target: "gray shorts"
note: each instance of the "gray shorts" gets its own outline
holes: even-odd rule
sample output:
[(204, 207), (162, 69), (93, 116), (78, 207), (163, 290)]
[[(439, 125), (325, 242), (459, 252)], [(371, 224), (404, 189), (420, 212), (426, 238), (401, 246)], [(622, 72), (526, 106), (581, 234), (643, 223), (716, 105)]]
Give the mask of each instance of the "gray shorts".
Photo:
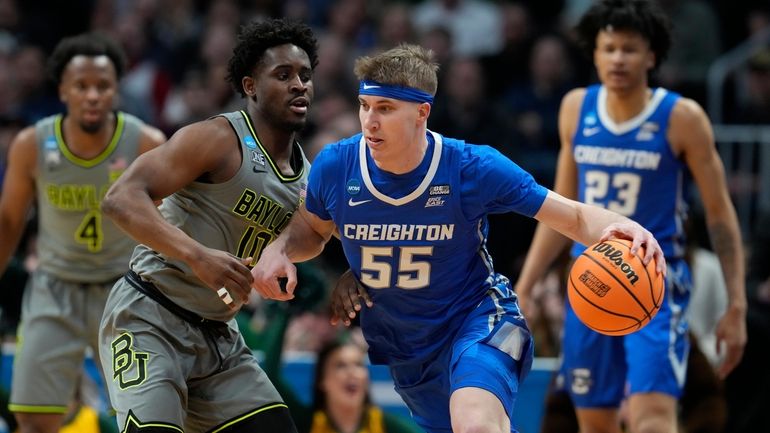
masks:
[(111, 291), (101, 324), (100, 343), (102, 366), (108, 377), (107, 383), (111, 401), (117, 413), (118, 424), (122, 430), (129, 423), (140, 425), (149, 423), (162, 425), (190, 432), (207, 431), (216, 426), (276, 404), (283, 404), (282, 399), (258, 364), (251, 351), (246, 345), (234, 320), (215, 330), (194, 326), (137, 290), (122, 278)]
[(22, 310), (14, 364), (9, 408), (15, 412), (46, 413), (66, 413), (82, 374), (86, 348), (91, 346), (98, 365), (98, 330), (104, 307), (112, 282), (101, 284), (83, 284), (64, 281), (44, 272), (35, 272), (27, 285), (23, 297)]

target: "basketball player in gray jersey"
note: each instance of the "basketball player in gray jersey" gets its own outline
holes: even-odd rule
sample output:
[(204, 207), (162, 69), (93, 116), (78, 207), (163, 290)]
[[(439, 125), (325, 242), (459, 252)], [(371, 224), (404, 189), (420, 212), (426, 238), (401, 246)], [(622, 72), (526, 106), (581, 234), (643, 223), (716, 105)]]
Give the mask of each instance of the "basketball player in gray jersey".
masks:
[[(236, 91), (246, 98), (246, 110), (216, 116), (180, 129), (167, 143), (137, 160), (108, 192), (101, 210), (141, 244), (134, 252), (127, 275), (117, 283), (110, 295), (101, 325), (100, 350), (112, 403), (117, 412), (119, 427), (125, 432), (297, 432), (286, 406), (245, 344), (233, 318), (250, 294), (252, 280), (250, 270), (266, 245), (279, 234), (303, 199), (309, 166), (294, 136), (305, 124), (313, 92), (312, 73), (317, 63), (317, 42), (308, 26), (281, 20), (248, 23), (241, 31), (228, 68), (228, 78)], [(164, 199), (159, 209), (152, 202)]]
[(62, 40), (51, 55), (50, 63), (51, 75), (58, 85), (59, 96), (67, 108), (66, 113), (46, 118), (19, 132), (11, 145), (8, 169), (0, 198), (0, 273), (4, 270), (20, 239), (32, 202), (36, 201), (38, 216), (37, 252), (39, 264), (25, 290), (9, 408), (15, 413), (21, 432), (58, 432), (79, 380), (87, 345), (97, 351), (99, 322), (109, 290), (126, 271), (131, 254), (136, 242), (126, 236), (110, 221), (102, 216), (99, 205), (109, 187), (140, 154), (166, 141), (164, 134), (128, 114), (113, 110), (118, 90), (118, 80), (124, 69), (123, 54), (114, 42), (95, 34), (86, 34)]

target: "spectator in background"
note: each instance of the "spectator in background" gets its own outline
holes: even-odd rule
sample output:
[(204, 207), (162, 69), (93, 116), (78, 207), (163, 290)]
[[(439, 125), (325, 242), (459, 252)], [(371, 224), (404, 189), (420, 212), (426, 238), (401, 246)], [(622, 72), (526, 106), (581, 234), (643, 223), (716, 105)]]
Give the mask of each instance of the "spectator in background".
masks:
[(529, 77), (528, 62), (536, 28), (525, 4), (516, 2), (512, 3), (505, 2), (500, 5), (503, 44), (501, 50), (492, 54), (483, 56), (482, 62), (487, 80), (494, 85), (487, 89), (491, 98), (499, 98), (501, 93), (508, 91), (511, 87), (521, 85)]
[(745, 91), (741, 92), (746, 96), (743, 102), (739, 101), (735, 116), (732, 120), (737, 123), (748, 124), (765, 124), (770, 123), (770, 48), (765, 48), (757, 53), (749, 59), (746, 70), (745, 79)]
[(421, 30), (433, 28), (437, 26), (446, 26), (452, 36), (452, 54), (462, 56), (470, 56), (491, 55), (499, 52), (503, 46), (501, 13), (496, 3), (479, 0), (428, 0), (414, 5), (413, 16), (413, 21), (416, 27)]
[(380, 51), (390, 49), (402, 43), (411, 43), (415, 42), (416, 37), (411, 17), (411, 10), (409, 6), (401, 2), (393, 2), (385, 5), (379, 15), (378, 30), (378, 38), (377, 45), (373, 51)]
[(512, 88), (505, 94), (503, 104), (512, 119), (512, 123), (518, 135), (522, 137), (516, 153), (516, 161), (530, 172), (539, 183), (549, 187), (553, 185), (559, 142), (557, 119), (561, 99), (573, 85), (571, 65), (563, 40), (554, 34), (539, 38), (535, 43), (529, 61), (528, 77), (526, 81)]
[(701, 0), (659, 0), (657, 1), (675, 24), (672, 29), (672, 45), (667, 61), (661, 65), (658, 75), (661, 85), (681, 93), (686, 94), (704, 106), (706, 91), (705, 86), (708, 69), (720, 53), (721, 41), (719, 21), (713, 8), (709, 2)]
[(371, 402), (369, 372), (367, 367), (365, 350), (359, 345), (351, 341), (331, 340), (320, 349), (316, 362), (313, 389), (313, 402), (310, 429), (304, 430), (302, 424), (298, 422), (299, 433), (368, 433), (372, 432), (393, 433), (419, 433), (423, 431), (412, 421), (394, 414), (384, 412)]

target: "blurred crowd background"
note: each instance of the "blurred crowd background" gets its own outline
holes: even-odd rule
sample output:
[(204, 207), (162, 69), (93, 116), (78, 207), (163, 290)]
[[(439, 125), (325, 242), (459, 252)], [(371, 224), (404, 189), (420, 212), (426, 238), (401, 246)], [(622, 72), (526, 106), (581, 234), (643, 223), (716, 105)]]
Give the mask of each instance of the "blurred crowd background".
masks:
[[(18, 130), (63, 108), (46, 73), (46, 58), (60, 38), (87, 31), (102, 31), (121, 43), (128, 56), (129, 68), (121, 84), (120, 107), (171, 134), (180, 127), (218, 113), (240, 109), (245, 105), (223, 79), (239, 25), (258, 17), (290, 17), (312, 25), (320, 41), (320, 61), (314, 75), (315, 96), (310, 121), (300, 140), (311, 161), (322, 145), (359, 132), (357, 85), (352, 73), (354, 58), (405, 42), (418, 43), (433, 50), (440, 65), (439, 89), (428, 128), (475, 143), (492, 145), (534, 175), (543, 185), (552, 186), (558, 148), (557, 114), (561, 98), (570, 88), (594, 83), (593, 65), (575, 45), (572, 28), (592, 0), (493, 1), (489, 0), (368, 1), (359, 0), (0, 0), (0, 179), (10, 141)], [(674, 39), (672, 51), (652, 82), (680, 92), (704, 105), (718, 124), (769, 125), (770, 116), (770, 1), (658, 0), (672, 18)], [(534, 228), (534, 220), (508, 215), (492, 217), (490, 247), (497, 270), (515, 280)], [(315, 350), (326, 332), (333, 334), (325, 314), (297, 315), (288, 332), (287, 349)], [(34, 250), (25, 242), (3, 282), (3, 304), (13, 306), (12, 298), (23, 290), (23, 271), (15, 281), (14, 269), (34, 268)], [(733, 194), (755, 193), (761, 187), (761, 158), (749, 156), (750, 176), (744, 176), (727, 162)], [(542, 292), (544, 314), (561, 317), (561, 280), (556, 273)], [(340, 251), (332, 246), (313, 270), (331, 278), (346, 268)], [(559, 323), (544, 324), (554, 332), (544, 332), (538, 347), (541, 355), (557, 354)], [(713, 93), (714, 67), (734, 58)], [(258, 330), (265, 324), (265, 309), (256, 308), (250, 324)], [(15, 326), (13, 310), (6, 306), (2, 316), (6, 330)], [(753, 220), (742, 220), (745, 234), (751, 233)], [(717, 100), (719, 114), (710, 109)], [(770, 133), (764, 139), (770, 146)]]

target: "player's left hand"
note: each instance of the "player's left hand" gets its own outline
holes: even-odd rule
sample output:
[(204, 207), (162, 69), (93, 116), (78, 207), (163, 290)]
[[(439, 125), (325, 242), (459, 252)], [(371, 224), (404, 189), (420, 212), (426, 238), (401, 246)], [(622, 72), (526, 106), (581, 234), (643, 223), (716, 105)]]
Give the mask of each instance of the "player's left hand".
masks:
[(716, 344), (717, 353), (721, 355), (724, 350), (724, 359), (719, 367), (718, 372), (719, 376), (723, 379), (739, 364), (742, 358), (747, 338), (746, 319), (745, 308), (733, 306), (728, 306), (728, 308), (718, 323), (715, 333), (717, 338)]
[(631, 252), (638, 255), (639, 248), (645, 246), (645, 253), (642, 259), (645, 266), (652, 260), (655, 260), (657, 272), (662, 273), (665, 278), (667, 268), (664, 254), (658, 242), (652, 234), (639, 224), (631, 220), (622, 222), (612, 223), (603, 230), (600, 242), (613, 238), (626, 239), (632, 241)]
[(371, 308), (373, 303), (366, 289), (358, 280), (350, 269), (340, 276), (331, 294), (331, 308), (332, 312), (331, 321), (331, 325), (336, 325), (341, 319), (346, 326), (350, 326), (351, 320), (356, 317), (357, 312), (361, 310), (361, 298), (366, 303), (367, 307)]
[(270, 244), (263, 252), (258, 262), (251, 270), (251, 274), (253, 278), (252, 286), (263, 298), (281, 301), (287, 301), (294, 298), (294, 293), (297, 283), (296, 268), (286, 255), (274, 248)]

